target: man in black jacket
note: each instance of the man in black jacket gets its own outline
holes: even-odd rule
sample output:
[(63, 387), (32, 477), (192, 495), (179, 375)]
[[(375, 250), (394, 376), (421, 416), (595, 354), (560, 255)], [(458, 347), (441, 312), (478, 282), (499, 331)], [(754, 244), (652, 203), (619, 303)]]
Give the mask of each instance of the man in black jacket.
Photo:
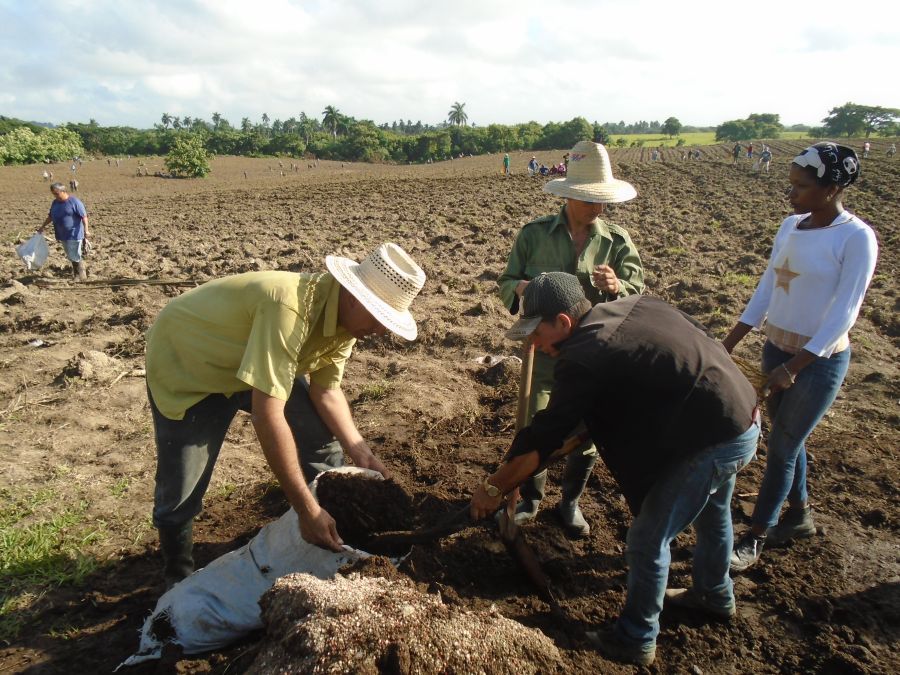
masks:
[[(524, 315), (507, 334), (508, 338), (533, 340), (536, 348), (557, 358), (549, 405), (516, 435), (503, 465), (472, 493), (472, 517), (481, 518), (496, 510), (502, 499), (533, 471), (583, 420), (605, 463), (619, 485), (635, 518), (627, 535), (628, 584), (625, 606), (613, 629), (588, 636), (609, 658), (646, 665), (654, 660), (663, 599), (728, 620), (736, 612), (729, 566), (733, 535), (729, 506), (737, 472), (754, 458), (759, 431), (755, 391), (720, 344), (708, 336), (700, 323), (659, 299), (636, 295), (591, 307), (576, 277), (557, 271), (533, 279), (524, 292)], [(692, 589), (666, 589), (672, 538), (693, 523), (696, 531)]]

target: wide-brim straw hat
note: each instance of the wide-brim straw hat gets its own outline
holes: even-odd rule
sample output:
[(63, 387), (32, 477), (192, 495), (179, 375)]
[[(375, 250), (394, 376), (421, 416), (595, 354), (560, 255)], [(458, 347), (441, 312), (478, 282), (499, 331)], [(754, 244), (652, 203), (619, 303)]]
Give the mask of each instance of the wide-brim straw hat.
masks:
[(371, 253), (360, 263), (339, 256), (327, 256), (325, 262), (328, 270), (342, 286), (349, 292), (383, 325), (392, 332), (408, 340), (414, 340), (417, 335), (417, 327), (409, 308), (414, 299), (423, 287), (426, 279), (425, 273), (400, 246), (387, 242)]
[(607, 150), (603, 145), (587, 141), (580, 141), (570, 151), (566, 177), (548, 182), (544, 186), (544, 191), (558, 196), (593, 203), (620, 203), (634, 198), (637, 194), (636, 190), (630, 183), (614, 178)]

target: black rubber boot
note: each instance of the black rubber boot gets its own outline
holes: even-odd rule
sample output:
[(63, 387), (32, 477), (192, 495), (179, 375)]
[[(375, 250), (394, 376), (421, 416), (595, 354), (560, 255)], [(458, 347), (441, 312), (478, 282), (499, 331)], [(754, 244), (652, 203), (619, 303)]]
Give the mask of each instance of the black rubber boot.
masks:
[(557, 514), (560, 519), (567, 534), (574, 538), (586, 537), (590, 532), (590, 527), (584, 517), (578, 504), (579, 499), (591, 474), (591, 470), (597, 459), (597, 452), (583, 454), (582, 449), (578, 449), (568, 456), (561, 483), (562, 497), (556, 509)]
[(547, 480), (547, 470), (525, 480), (520, 487), (520, 494), (521, 500), (517, 506), (514, 520), (517, 525), (521, 525), (534, 519), (537, 514), (540, 504), (545, 494), (545, 488)]
[(193, 544), (192, 539), (192, 520), (180, 526), (158, 528), (160, 547), (163, 556), (164, 566), (164, 577), (167, 590), (192, 573), (194, 569), (194, 563), (192, 555)]

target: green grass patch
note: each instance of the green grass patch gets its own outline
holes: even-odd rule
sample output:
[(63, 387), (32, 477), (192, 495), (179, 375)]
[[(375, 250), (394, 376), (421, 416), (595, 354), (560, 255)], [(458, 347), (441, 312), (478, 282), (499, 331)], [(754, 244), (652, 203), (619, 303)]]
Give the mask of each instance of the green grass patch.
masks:
[[(697, 132), (683, 133), (678, 136), (670, 138), (664, 134), (611, 134), (610, 147), (615, 147), (616, 140), (621, 137), (626, 141), (625, 147), (630, 147), (633, 141), (643, 141), (643, 146), (647, 148), (657, 147), (661, 145), (667, 147), (673, 147), (677, 145), (679, 139), (684, 139), (684, 146), (699, 146), (714, 145), (721, 142), (715, 140), (715, 131)], [(791, 140), (808, 138), (804, 132), (792, 131), (785, 131), (780, 134), (779, 140)], [(741, 143), (746, 146), (746, 141)]]
[(214, 493), (217, 498), (224, 499), (228, 499), (236, 492), (237, 488), (235, 484), (226, 482), (219, 486), (215, 489)]
[(683, 247), (678, 246), (674, 247), (668, 247), (664, 249), (664, 253), (668, 256), (686, 256), (689, 252)]
[(80, 501), (61, 500), (54, 490), (49, 488), (25, 494), (14, 494), (9, 489), (0, 490), (0, 606), (0, 640), (7, 641), (17, 636), (25, 624), (29, 606), (49, 586), (71, 583), (79, 584), (100, 565), (98, 560), (86, 552), (91, 546), (104, 538), (103, 526), (86, 521), (87, 502)]
[(128, 490), (130, 485), (130, 481), (128, 477), (124, 477), (115, 482), (111, 488), (111, 492), (112, 496), (119, 498), (123, 497)]
[(358, 398), (358, 402), (371, 401), (377, 401), (386, 398), (391, 389), (390, 383), (385, 380), (381, 380), (380, 382), (374, 382), (364, 385), (362, 388)]
[(737, 285), (747, 287), (755, 287), (758, 280), (758, 277), (752, 275), (732, 272), (727, 272), (723, 278), (726, 284), (731, 285)]

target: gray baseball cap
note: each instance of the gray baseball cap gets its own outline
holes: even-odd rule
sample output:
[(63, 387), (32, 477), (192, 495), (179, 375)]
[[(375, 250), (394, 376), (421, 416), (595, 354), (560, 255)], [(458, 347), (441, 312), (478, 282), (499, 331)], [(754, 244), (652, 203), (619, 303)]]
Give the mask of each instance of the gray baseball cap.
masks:
[(589, 304), (579, 281), (575, 276), (564, 272), (541, 273), (527, 284), (522, 299), (522, 315), (504, 335), (511, 340), (524, 340), (532, 334), (542, 320), (552, 320), (559, 314), (575, 310), (581, 304)]

